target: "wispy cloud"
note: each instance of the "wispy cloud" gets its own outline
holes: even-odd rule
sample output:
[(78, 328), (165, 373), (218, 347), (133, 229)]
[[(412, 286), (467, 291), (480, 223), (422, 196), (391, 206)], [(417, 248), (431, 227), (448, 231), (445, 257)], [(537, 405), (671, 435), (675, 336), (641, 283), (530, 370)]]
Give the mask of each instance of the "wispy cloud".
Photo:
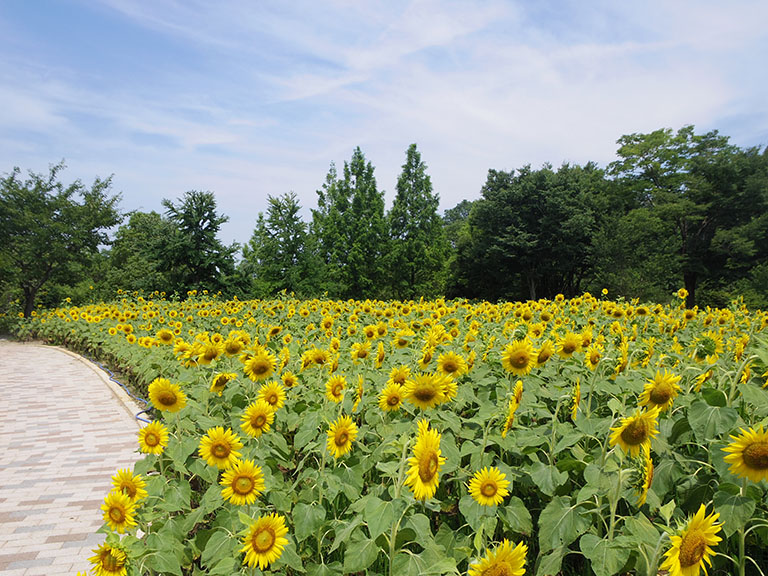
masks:
[(768, 144), (768, 79), (761, 73), (768, 42), (764, 29), (768, 6), (757, 0), (618, 3), (607, 0), (576, 2), (491, 0), (483, 2), (427, 0), (261, 3), (239, 0), (212, 3), (200, 0), (139, 2), (127, 0), (82, 1), (61, 9), (66, 17), (103, 33), (97, 50), (56, 20), (47, 29), (22, 8), (0, 11), (0, 68), (0, 156), (14, 164), (39, 170), (65, 156), (74, 179), (115, 173), (115, 186), (124, 192), (124, 208), (160, 209), (160, 197), (173, 198), (192, 188), (216, 190), (220, 209), (231, 216), (226, 239), (246, 240), (268, 196), (295, 190), (305, 207), (312, 207), (330, 161), (341, 164), (358, 144), (376, 167), (379, 184), (391, 198), (407, 145), (417, 141), (445, 208), (478, 195), (488, 168), (514, 169), (526, 163), (611, 161), (621, 134), (694, 123), (701, 129), (719, 128), (741, 145)]

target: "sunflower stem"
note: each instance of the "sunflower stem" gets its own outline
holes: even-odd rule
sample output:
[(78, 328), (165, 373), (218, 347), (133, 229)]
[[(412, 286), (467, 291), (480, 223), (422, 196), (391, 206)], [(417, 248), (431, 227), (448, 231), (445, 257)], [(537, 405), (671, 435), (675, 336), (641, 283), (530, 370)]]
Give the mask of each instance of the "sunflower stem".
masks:
[[(738, 570), (739, 576), (745, 576), (746, 566), (745, 540), (746, 536), (745, 526), (742, 526), (739, 530), (739, 557)], [(741, 486), (740, 493), (742, 497), (746, 495), (747, 478), (744, 478)]]
[(554, 465), (554, 455), (555, 441), (556, 431), (558, 420), (558, 415), (562, 402), (562, 398), (563, 397), (559, 398), (553, 415), (551, 436), (550, 437), (550, 441), (549, 460), (551, 465)]
[(658, 574), (658, 564), (661, 551), (661, 546), (663, 542), (668, 536), (667, 532), (662, 532), (657, 542), (657, 544), (654, 550), (654, 554), (650, 561), (648, 565), (648, 574), (649, 576)]
[[(389, 576), (393, 576), (394, 572), (393, 567), (394, 567), (395, 545), (396, 538), (400, 523), (406, 512), (410, 506), (409, 502), (400, 518), (393, 522), (389, 538), (389, 551), (388, 564), (389, 570), (388, 572)], [(407, 460), (407, 451), (409, 444), (409, 438), (404, 436), (403, 441), (403, 445), (398, 473), (398, 478), (395, 487), (394, 501), (399, 500), (404, 479), (405, 469), (405, 464)]]
[(622, 480), (622, 470), (620, 469), (617, 473), (617, 482), (615, 491), (610, 501), (610, 520), (608, 534), (608, 540), (610, 543), (613, 539), (616, 520), (616, 511), (620, 495)]

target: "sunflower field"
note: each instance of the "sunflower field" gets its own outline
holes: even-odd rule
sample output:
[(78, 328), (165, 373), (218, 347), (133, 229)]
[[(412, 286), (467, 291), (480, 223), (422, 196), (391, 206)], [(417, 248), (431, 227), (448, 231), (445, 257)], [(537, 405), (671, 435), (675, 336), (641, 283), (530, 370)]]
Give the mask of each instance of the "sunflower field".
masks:
[(662, 574), (768, 574), (768, 313), (748, 310), (738, 301), (726, 309), (685, 309), (683, 289), (666, 305), (607, 299), (606, 295), (523, 302), (300, 300), (286, 295), (272, 300), (224, 301), (212, 295), (191, 293), (184, 302), (127, 294), (115, 302), (42, 311), (21, 323), (21, 336), (45, 339), (97, 357), (129, 375), (151, 406), (152, 421), (138, 433), (137, 448), (146, 455), (132, 470), (117, 470), (103, 505), (105, 543), (95, 551), (90, 570), (96, 575), (220, 575), (276, 573), (313, 576), (349, 574), (399, 576), (458, 574), (472, 576)]

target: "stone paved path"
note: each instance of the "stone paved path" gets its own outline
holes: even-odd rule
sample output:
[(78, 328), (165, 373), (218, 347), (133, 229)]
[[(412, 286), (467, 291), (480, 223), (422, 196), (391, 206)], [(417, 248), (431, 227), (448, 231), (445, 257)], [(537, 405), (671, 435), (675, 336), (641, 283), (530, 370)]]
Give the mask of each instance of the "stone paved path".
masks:
[(0, 572), (3, 576), (66, 575), (89, 570), (92, 551), (104, 540), (104, 535), (94, 533), (102, 524), (100, 505), (111, 487), (111, 476), (120, 468), (131, 468), (139, 456), (137, 449), (138, 424), (133, 415), (139, 410), (122, 390), (108, 380), (104, 372), (89, 362), (58, 348), (0, 340)]

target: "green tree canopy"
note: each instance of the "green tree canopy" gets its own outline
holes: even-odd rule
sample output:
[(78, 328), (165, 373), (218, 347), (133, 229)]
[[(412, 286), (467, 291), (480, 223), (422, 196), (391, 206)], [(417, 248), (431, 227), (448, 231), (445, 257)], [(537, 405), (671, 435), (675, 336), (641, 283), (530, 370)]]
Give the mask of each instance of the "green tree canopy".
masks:
[(307, 225), (300, 217), (301, 206), (295, 193), (291, 192), (276, 198), (268, 195), (268, 206), (266, 218), (261, 212), (251, 239), (243, 248), (243, 261), (241, 265), (246, 275), (250, 277), (255, 293), (259, 295), (273, 295), (283, 290), (303, 294), (311, 292), (313, 288), (313, 269), (311, 263), (311, 255), (308, 251), (308, 236)]
[(433, 193), (431, 180), (415, 144), (411, 144), (406, 153), (406, 160), (396, 186), (397, 193), (391, 210), (388, 215), (391, 246), (389, 257), (391, 283), (395, 298), (412, 298), (420, 296), (435, 296), (444, 292), (444, 271), (448, 248), (441, 219), (438, 214), (439, 196)]
[(173, 236), (175, 231), (173, 225), (158, 213), (153, 211), (148, 213), (136, 211), (129, 213), (128, 221), (118, 228), (108, 256), (109, 267), (105, 277), (111, 292), (118, 288), (130, 291), (137, 290), (147, 292), (168, 290), (170, 282), (163, 255), (169, 241)]
[(87, 264), (102, 244), (108, 243), (107, 230), (120, 222), (121, 217), (118, 211), (120, 194), (110, 194), (111, 178), (104, 179), (96, 178), (89, 188), (78, 180), (66, 186), (59, 179), (64, 163), (51, 166), (47, 175), (30, 172), (28, 178), (23, 179), (18, 167), (0, 181), (0, 260), (3, 282), (12, 289), (19, 290), (23, 298), (25, 315), (29, 316), (34, 309), (36, 297), (44, 285), (49, 281), (72, 282), (71, 272), (79, 266)]
[(228, 217), (218, 214), (214, 193), (206, 191), (189, 191), (175, 204), (166, 198), (161, 203), (166, 209), (166, 216), (175, 228), (168, 240), (162, 255), (168, 271), (170, 285), (168, 291), (175, 291), (181, 294), (191, 289), (218, 291), (227, 289), (227, 279), (234, 274), (234, 255), (238, 249), (238, 245), (225, 246), (218, 237), (221, 225), (228, 221)]
[(378, 190), (372, 164), (367, 160), (358, 146), (354, 151), (350, 162), (345, 162), (342, 177), (338, 177), (334, 164), (332, 164), (322, 188), (318, 191), (318, 207), (313, 212), (312, 232), (317, 244), (318, 256), (324, 266), (325, 290), (337, 296), (348, 297), (367, 297), (382, 294), (385, 271), (383, 257), (387, 253), (388, 235), (384, 211), (384, 193)]

